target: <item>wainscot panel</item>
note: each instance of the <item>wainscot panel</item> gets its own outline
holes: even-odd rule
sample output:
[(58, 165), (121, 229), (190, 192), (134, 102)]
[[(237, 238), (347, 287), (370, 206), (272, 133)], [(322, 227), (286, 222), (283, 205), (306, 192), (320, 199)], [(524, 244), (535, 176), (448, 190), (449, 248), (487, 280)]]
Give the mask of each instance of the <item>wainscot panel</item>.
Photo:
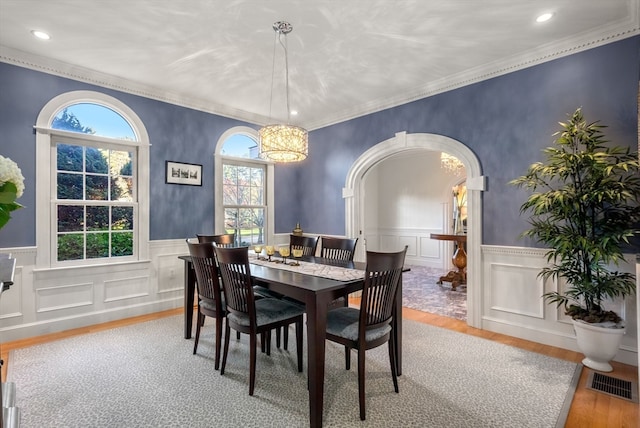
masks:
[(104, 303), (117, 302), (121, 305), (123, 300), (138, 299), (142, 297), (149, 296), (150, 292), (149, 287), (150, 285), (149, 276), (136, 276), (104, 281), (104, 295), (103, 299)]
[[(94, 282), (81, 282), (79, 283), (71, 283), (54, 286), (44, 286), (36, 289), (36, 313), (43, 313), (60, 311), (67, 315), (69, 310), (84, 306), (92, 306), (94, 303)], [(54, 316), (60, 315), (48, 315), (47, 318)], [(72, 280), (75, 278), (68, 278)]]
[(490, 313), (499, 312), (506, 312), (539, 318), (544, 318), (544, 302), (540, 297), (543, 293), (544, 287), (543, 280), (537, 276), (539, 269), (518, 265), (514, 265), (494, 263), (489, 266), (491, 279), (488, 296), (488, 304)]
[[(518, 247), (484, 246), (482, 248), (482, 276), (480, 296), (482, 296), (482, 329), (497, 332), (547, 345), (554, 346), (579, 352), (570, 318), (565, 315), (563, 309), (545, 303), (541, 297), (544, 293), (561, 289), (564, 285), (563, 281), (541, 280), (536, 274), (547, 264), (544, 249)], [(634, 298), (623, 300), (619, 299), (605, 303), (606, 308), (617, 312), (626, 320), (627, 330), (615, 360), (627, 364), (638, 365), (638, 351), (636, 305)], [(620, 265), (617, 270), (634, 273), (633, 255), (628, 255), (627, 262)]]

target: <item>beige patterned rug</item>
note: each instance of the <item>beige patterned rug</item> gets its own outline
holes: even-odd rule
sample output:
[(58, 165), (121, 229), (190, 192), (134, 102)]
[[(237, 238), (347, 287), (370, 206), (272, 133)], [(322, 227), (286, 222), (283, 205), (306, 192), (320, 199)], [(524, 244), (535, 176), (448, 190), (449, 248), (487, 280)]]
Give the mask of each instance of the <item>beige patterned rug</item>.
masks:
[[(182, 316), (176, 316), (73, 338), (12, 351), (7, 379), (16, 383), (16, 403), (22, 412), (21, 427), (308, 427), (308, 400), (305, 373), (298, 373), (295, 367), (295, 344), (290, 344), (290, 351), (274, 350), (270, 357), (259, 353), (255, 396), (248, 396), (248, 357), (246, 336), (239, 342), (232, 338), (226, 374), (222, 377), (213, 367), (213, 326), (209, 319), (204, 328), (197, 356), (192, 354), (193, 340), (182, 339)], [(572, 379), (577, 368), (576, 364), (416, 322), (406, 321), (404, 325), (404, 371), (399, 380), (400, 394), (394, 394), (385, 346), (367, 352), (367, 421), (360, 422), (358, 410), (357, 370), (345, 371), (343, 349), (331, 343), (327, 344), (324, 427), (553, 427), (563, 423), (563, 403), (573, 392)]]

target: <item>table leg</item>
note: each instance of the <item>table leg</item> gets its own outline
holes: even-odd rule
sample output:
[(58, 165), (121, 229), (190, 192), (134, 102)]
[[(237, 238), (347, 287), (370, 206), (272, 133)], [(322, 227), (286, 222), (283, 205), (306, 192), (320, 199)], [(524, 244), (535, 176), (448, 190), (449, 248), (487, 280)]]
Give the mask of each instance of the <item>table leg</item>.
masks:
[(190, 339), (191, 337), (194, 304), (195, 282), (196, 282), (194, 269), (190, 260), (185, 260), (184, 263), (184, 335), (185, 339)]
[(306, 302), (307, 314), (308, 365), (309, 395), (310, 427), (315, 428), (322, 427), (325, 365), (325, 347), (327, 312), (328, 302), (319, 300), (314, 296), (313, 301)]

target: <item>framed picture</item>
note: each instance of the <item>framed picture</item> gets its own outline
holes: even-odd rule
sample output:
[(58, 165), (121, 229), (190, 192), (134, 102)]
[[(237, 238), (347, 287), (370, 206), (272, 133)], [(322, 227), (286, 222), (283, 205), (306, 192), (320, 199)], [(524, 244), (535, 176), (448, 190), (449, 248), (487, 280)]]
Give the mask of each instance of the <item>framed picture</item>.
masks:
[(202, 165), (196, 164), (182, 163), (170, 161), (166, 161), (166, 183), (171, 184), (202, 186)]

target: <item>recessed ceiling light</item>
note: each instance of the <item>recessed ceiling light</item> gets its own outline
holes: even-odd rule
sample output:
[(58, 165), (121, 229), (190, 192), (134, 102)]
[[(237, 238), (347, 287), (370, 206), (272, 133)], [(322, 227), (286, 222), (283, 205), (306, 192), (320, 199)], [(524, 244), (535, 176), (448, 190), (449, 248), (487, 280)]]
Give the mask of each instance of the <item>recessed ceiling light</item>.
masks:
[(297, 115), (298, 115), (298, 111), (296, 110), (291, 110), (290, 114), (294, 116)]
[(541, 22), (545, 22), (549, 20), (553, 17), (553, 13), (545, 13), (540, 15), (536, 18), (536, 22), (541, 23)]
[(34, 37), (44, 40), (48, 40), (51, 38), (50, 35), (45, 32), (37, 30), (32, 30), (31, 32)]

